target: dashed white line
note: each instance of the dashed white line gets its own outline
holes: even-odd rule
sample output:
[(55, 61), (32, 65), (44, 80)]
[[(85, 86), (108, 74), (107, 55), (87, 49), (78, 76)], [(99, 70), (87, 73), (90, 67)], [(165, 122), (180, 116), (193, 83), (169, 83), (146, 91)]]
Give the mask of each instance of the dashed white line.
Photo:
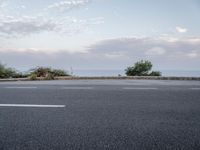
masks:
[(4, 87), (7, 89), (37, 89), (37, 87), (19, 87), (21, 86), (17, 87), (13, 86), (14, 87)]
[(145, 88), (141, 87), (125, 87), (122, 89), (127, 90), (157, 90), (159, 88), (149, 88), (147, 87), (148, 88), (143, 87)]
[(62, 87), (62, 89), (75, 90), (90, 90), (94, 88), (92, 87)]
[(191, 90), (200, 90), (200, 88), (188, 88)]
[(35, 107), (38, 108), (36, 107), (41, 108), (43, 107), (44, 108), (62, 108), (67, 106), (63, 105), (42, 105), (28, 104), (0, 104), (0, 107)]

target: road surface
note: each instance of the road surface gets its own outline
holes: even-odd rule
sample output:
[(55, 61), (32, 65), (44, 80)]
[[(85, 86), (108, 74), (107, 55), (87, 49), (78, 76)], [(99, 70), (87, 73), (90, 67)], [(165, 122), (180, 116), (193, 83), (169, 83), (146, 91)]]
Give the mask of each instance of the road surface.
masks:
[(68, 81), (54, 81), (0, 82), (0, 150), (72, 150), (76, 149), (91, 150), (113, 150), (117, 149), (122, 150), (131, 150), (136, 149), (140, 150), (147, 149), (177, 149), (184, 150), (200, 149), (200, 81), (171, 81), (137, 80), (72, 80)]

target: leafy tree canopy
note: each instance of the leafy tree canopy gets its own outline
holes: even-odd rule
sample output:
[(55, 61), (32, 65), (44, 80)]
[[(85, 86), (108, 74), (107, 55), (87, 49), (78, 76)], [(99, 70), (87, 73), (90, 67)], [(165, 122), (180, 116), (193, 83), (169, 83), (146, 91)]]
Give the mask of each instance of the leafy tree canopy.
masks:
[(136, 62), (133, 66), (129, 67), (125, 70), (126, 75), (129, 76), (161, 76), (161, 72), (155, 71), (150, 72), (153, 66), (151, 62), (147, 60), (143, 60)]

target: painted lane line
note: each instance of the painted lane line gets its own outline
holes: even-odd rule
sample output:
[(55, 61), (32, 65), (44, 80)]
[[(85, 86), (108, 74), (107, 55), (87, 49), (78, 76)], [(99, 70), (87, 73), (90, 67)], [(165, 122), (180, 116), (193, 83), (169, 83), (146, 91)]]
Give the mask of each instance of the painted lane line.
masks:
[(144, 88), (130, 87), (125, 87), (122, 89), (127, 90), (157, 90), (159, 88)]
[(62, 108), (67, 106), (63, 105), (43, 105), (29, 104), (0, 104), (0, 107), (35, 107), (38, 108), (36, 107), (41, 108), (43, 107), (44, 108)]
[(92, 87), (63, 87), (62, 89), (75, 90), (90, 90), (94, 88)]
[(37, 89), (37, 87), (4, 87), (7, 89)]
[(191, 90), (200, 90), (200, 88), (188, 88)]

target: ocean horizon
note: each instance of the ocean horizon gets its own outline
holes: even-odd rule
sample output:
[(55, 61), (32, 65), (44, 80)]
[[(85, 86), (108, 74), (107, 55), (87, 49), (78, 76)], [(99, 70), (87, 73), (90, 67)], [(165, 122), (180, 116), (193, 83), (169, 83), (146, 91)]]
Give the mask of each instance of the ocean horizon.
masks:
[[(73, 71), (73, 75), (78, 76), (90, 76), (88, 77), (97, 76), (125, 76), (125, 72), (124, 70), (112, 69), (108, 70), (110, 69), (74, 69)], [(189, 77), (200, 77), (200, 70), (160, 70), (162, 74), (162, 76), (172, 76)]]
[[(67, 71), (68, 73), (73, 75), (76, 76), (87, 76), (91, 77), (96, 76), (98, 77), (103, 76), (125, 76), (125, 69), (78, 69), (74, 68), (70, 69), (64, 68), (60, 68), (58, 69), (63, 69)], [(170, 69), (162, 70), (157, 69), (162, 73), (162, 76), (170, 76), (187, 77), (200, 77), (200, 70), (175, 70)], [(26, 68), (17, 68), (18, 71), (27, 72), (28, 68), (24, 67)]]

